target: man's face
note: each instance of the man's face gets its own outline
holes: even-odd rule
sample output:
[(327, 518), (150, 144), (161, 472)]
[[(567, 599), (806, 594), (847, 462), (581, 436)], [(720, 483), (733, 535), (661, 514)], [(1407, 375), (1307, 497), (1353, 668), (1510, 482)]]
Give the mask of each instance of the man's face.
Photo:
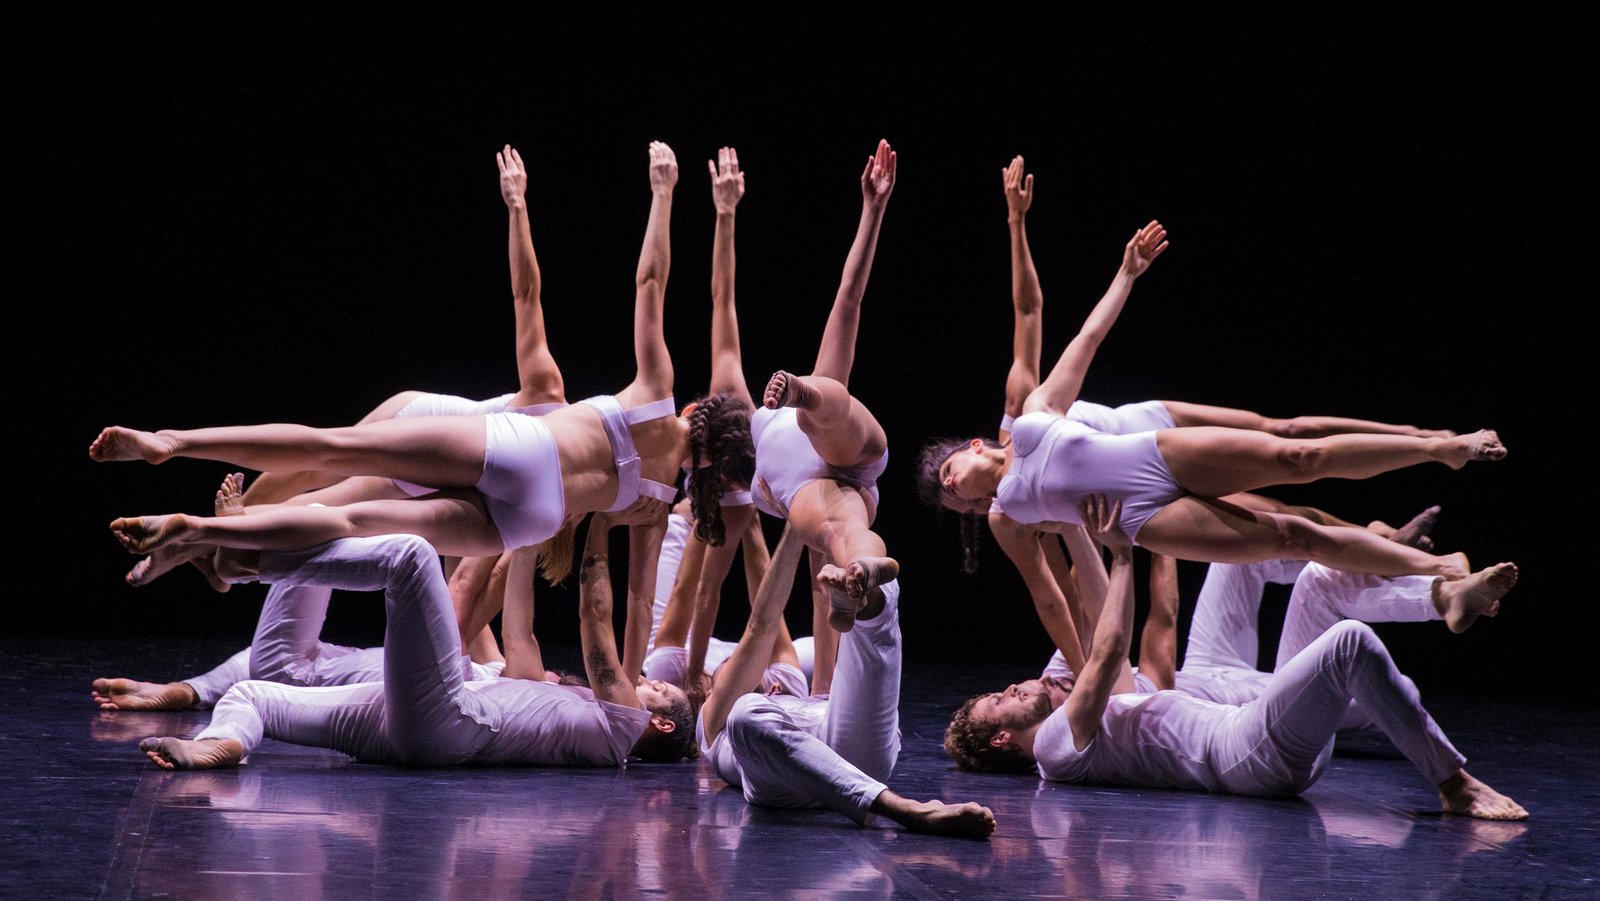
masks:
[(688, 700), (682, 689), (660, 680), (651, 680), (640, 676), (636, 682), (636, 695), (645, 709), (654, 712), (660, 712), (672, 707), (679, 699)]
[(974, 708), (975, 713), (1008, 729), (1020, 729), (1042, 721), (1066, 700), (1071, 687), (1054, 679), (1034, 679), (1010, 685), (1005, 690), (985, 696)]

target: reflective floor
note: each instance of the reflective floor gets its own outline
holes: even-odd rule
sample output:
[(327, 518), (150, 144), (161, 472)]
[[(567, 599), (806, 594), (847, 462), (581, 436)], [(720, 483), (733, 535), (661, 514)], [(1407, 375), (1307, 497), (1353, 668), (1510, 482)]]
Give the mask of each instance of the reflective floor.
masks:
[(1405, 762), (1380, 755), (1340, 755), (1321, 782), (1299, 799), (1265, 801), (1180, 792), (1083, 788), (958, 773), (938, 748), (946, 713), (966, 694), (1016, 675), (992, 668), (908, 665), (902, 712), (906, 746), (892, 784), (907, 796), (981, 801), (995, 809), (1000, 830), (985, 843), (916, 836), (882, 824), (864, 829), (826, 811), (778, 812), (754, 809), (697, 765), (638, 766), (625, 770), (413, 770), (358, 764), (336, 753), (267, 742), (243, 769), (169, 774), (148, 766), (133, 744), (149, 734), (191, 734), (206, 713), (100, 713), (87, 700), (91, 676), (176, 677), (206, 669), (236, 648), (194, 639), (77, 642), (0, 638), (6, 706), (0, 717), (8, 773), (0, 809), (5, 895), (17, 897), (344, 898), (776, 897), (1457, 898), (1600, 897), (1600, 717), (1595, 708), (1427, 697), (1436, 717), (1470, 760), (1468, 769), (1527, 806), (1533, 818), (1517, 825), (1440, 816), (1434, 795)]

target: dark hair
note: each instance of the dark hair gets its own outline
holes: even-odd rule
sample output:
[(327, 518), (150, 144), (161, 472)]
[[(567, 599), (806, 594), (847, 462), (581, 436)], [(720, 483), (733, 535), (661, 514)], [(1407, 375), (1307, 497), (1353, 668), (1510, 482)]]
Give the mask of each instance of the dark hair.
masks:
[(725, 538), (720, 502), (726, 482), (742, 489), (748, 487), (754, 476), (755, 456), (750, 426), (751, 407), (730, 392), (721, 392), (698, 399), (690, 415), (688, 435), (691, 464), (697, 466), (702, 459), (709, 464), (694, 471), (694, 478), (690, 480), (690, 502), (695, 524), (694, 536), (713, 546), (720, 546)]
[(998, 747), (991, 744), (992, 738), (1006, 725), (997, 720), (974, 720), (971, 715), (975, 704), (988, 694), (981, 694), (968, 699), (954, 714), (945, 734), (944, 747), (947, 754), (955, 760), (960, 768), (973, 771), (1018, 774), (1028, 774), (1036, 771), (1037, 763), (1019, 747), (1014, 745)]
[(664, 732), (651, 727), (647, 728), (633, 747), (631, 755), (647, 762), (674, 762), (686, 758), (693, 759), (699, 755), (695, 739), (694, 709), (686, 696), (679, 696), (664, 710), (649, 710), (652, 717), (663, 717), (673, 722), (675, 728), (670, 732)]
[[(941, 438), (932, 441), (925, 445), (919, 455), (916, 466), (916, 486), (919, 497), (927, 504), (939, 510), (949, 509), (943, 505), (943, 490), (939, 474), (944, 462), (955, 453), (968, 447), (973, 439)], [(979, 526), (979, 515), (969, 512), (958, 513), (963, 554), (962, 570), (964, 574), (975, 574), (978, 569), (978, 555), (981, 544), (982, 530)], [(1000, 443), (983, 437), (984, 446), (1000, 448)]]

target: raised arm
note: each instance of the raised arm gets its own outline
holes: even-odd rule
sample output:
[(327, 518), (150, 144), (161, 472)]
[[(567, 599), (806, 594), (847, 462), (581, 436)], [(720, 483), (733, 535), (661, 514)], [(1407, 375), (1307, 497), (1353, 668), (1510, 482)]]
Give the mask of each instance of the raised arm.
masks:
[(1139, 663), (1139, 671), (1162, 691), (1175, 687), (1177, 643), (1177, 622), (1179, 599), (1176, 560), (1170, 556), (1152, 553), (1150, 572), (1150, 609), (1141, 637)]
[(672, 364), (664, 336), (664, 296), (670, 268), (670, 223), (673, 192), (678, 173), (675, 157), (670, 147), (660, 142), (651, 142), (649, 176), (652, 198), (647, 227), (636, 276), (636, 295), (634, 325), (634, 342), (636, 361), (636, 379), (617, 396), (625, 409), (672, 395), (674, 377)]
[(1063, 415), (1077, 399), (1087, 370), (1101, 344), (1120, 314), (1129, 296), (1133, 283), (1167, 247), (1166, 232), (1159, 222), (1153, 221), (1136, 232), (1125, 247), (1123, 262), (1106, 293), (1091, 311), (1079, 333), (1072, 339), (1047, 378), (1026, 400), (1023, 412), (1046, 411)]
[[(1024, 159), (1019, 154), (1002, 172), (1004, 192), (1008, 211), (1008, 228), (1010, 237), (1011, 285), (1014, 314), (1013, 359), (1006, 381), (1005, 414), (1014, 417), (1020, 415), (1028, 395), (1038, 387), (1040, 379), (1042, 316), (1042, 292), (1026, 235), (1025, 217), (1033, 198), (1034, 175), (1024, 173)], [(1003, 444), (1009, 437), (1009, 430), (1001, 430), (1000, 439)]]
[[(693, 575), (694, 612), (688, 641), (686, 683), (698, 683), (704, 674), (705, 658), (720, 607), (721, 591), (736, 553), (745, 542), (733, 540), (734, 536), (744, 536), (756, 514), (753, 506), (723, 508), (724, 524), (728, 540), (714, 547), (690, 535), (690, 543), (704, 547), (700, 566)], [(696, 687), (703, 694), (705, 689)]]
[(1134, 620), (1132, 544), (1118, 529), (1121, 501), (1108, 503), (1102, 494), (1084, 498), (1082, 510), (1085, 527), (1111, 551), (1112, 563), (1104, 612), (1096, 629), (1088, 659), (1066, 701), (1066, 711), (1076, 749), (1082, 751), (1095, 737), (1108, 700), (1121, 684), (1131, 688), (1131, 672), (1128, 662)]
[(1041, 535), (1032, 527), (1018, 523), (999, 513), (990, 513), (989, 523), (999, 545), (1016, 566), (1033, 600), (1040, 622), (1074, 673), (1081, 672), (1085, 661), (1085, 653), (1072, 608), (1076, 605), (1076, 597), (1070, 598), (1063, 589), (1071, 585), (1057, 580), (1049, 565), (1045, 555), (1046, 542), (1059, 547), (1053, 535)]
[(846, 260), (839, 288), (825, 328), (813, 374), (832, 378), (847, 386), (852, 366), (860, 315), (860, 307), (871, 271), (878, 237), (887, 203), (896, 182), (897, 156), (886, 140), (880, 140), (875, 154), (868, 159), (861, 177), (863, 204), (857, 232)]
[(506, 559), (502, 632), (506, 660), (504, 677), (543, 681), (547, 677), (541, 651), (534, 633), (534, 579), (537, 568), (537, 550), (532, 547), (524, 547), (508, 553)]
[(618, 655), (613, 622), (613, 600), (608, 558), (608, 536), (612, 522), (603, 514), (597, 513), (592, 517), (582, 559), (579, 577), (580, 632), (586, 673), (596, 698), (627, 707), (642, 708), (631, 679), (625, 677)]
[(754, 403), (744, 376), (735, 301), (735, 210), (745, 190), (744, 173), (740, 170), (736, 150), (725, 146), (719, 150), (717, 162), (708, 161), (712, 183), (712, 196), (716, 211), (711, 284), (713, 306), (711, 339), (712, 345), (710, 392), (730, 391), (753, 408)]
[(643, 662), (648, 649), (650, 632), (653, 620), (653, 608), (658, 561), (667, 526), (667, 510), (663, 504), (651, 504), (649, 517), (645, 522), (629, 523), (629, 575), (627, 613), (624, 638), (623, 661), (624, 674), (630, 685), (642, 671)]
[(516, 322), (516, 344), (519, 380), (519, 405), (564, 401), (564, 383), (559, 369), (548, 347), (541, 303), (541, 276), (533, 245), (526, 202), (527, 170), (518, 151), (507, 144), (496, 156), (500, 179), (500, 189), (509, 214), (508, 253)]
[(745, 632), (734, 651), (718, 671), (715, 686), (700, 713), (706, 742), (710, 742), (721, 732), (734, 703), (758, 684), (770, 660), (782, 620), (784, 606), (791, 592), (796, 568), (803, 543), (791, 527), (787, 525), (772, 555), (772, 564), (752, 600), (750, 617)]
[(1072, 580), (1076, 588), (1080, 613), (1079, 630), (1087, 654), (1091, 648), (1094, 633), (1103, 609), (1108, 589), (1107, 574), (1098, 546), (1091, 540), (1082, 526), (1064, 525), (1059, 534), (1062, 542), (1066, 547), (1072, 562)]

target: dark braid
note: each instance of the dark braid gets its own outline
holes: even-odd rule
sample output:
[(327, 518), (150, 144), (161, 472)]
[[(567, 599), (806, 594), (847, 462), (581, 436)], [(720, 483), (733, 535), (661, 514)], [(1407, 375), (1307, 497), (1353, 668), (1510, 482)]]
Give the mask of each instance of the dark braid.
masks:
[(960, 534), (963, 552), (962, 573), (969, 575), (975, 574), (979, 569), (978, 555), (981, 545), (982, 531), (979, 526), (979, 518), (977, 514), (971, 513), (961, 513), (960, 518)]
[(726, 538), (720, 503), (726, 484), (740, 490), (748, 487), (754, 475), (754, 450), (750, 427), (750, 407), (730, 392), (722, 392), (699, 399), (689, 417), (688, 441), (692, 465), (698, 466), (701, 460), (709, 464), (695, 469), (690, 484), (690, 499), (696, 537), (713, 546), (720, 546)]

